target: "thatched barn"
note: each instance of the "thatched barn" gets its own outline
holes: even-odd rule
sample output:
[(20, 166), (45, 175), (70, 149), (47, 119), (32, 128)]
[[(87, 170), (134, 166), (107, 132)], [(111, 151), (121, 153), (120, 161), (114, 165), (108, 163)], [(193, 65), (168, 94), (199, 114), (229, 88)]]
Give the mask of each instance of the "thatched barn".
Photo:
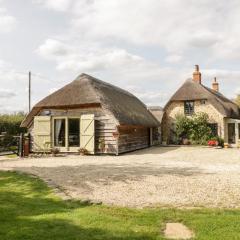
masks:
[(140, 100), (132, 94), (124, 90), (90, 76), (86, 74), (82, 74), (74, 81), (48, 96), (35, 105), (22, 123), (21, 127), (27, 127), (31, 136), (32, 147), (31, 151), (48, 151), (53, 148), (58, 148), (62, 152), (77, 152), (80, 148), (85, 149), (90, 153), (105, 153), (118, 154), (147, 147), (153, 144), (151, 133), (160, 125), (158, 121)]

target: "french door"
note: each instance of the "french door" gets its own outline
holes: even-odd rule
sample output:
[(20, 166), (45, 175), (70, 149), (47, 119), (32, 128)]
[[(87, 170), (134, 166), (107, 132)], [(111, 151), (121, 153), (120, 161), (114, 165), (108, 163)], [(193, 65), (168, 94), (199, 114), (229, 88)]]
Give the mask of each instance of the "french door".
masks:
[(53, 120), (53, 139), (54, 147), (59, 149), (64, 152), (68, 151), (75, 152), (80, 148), (80, 119), (78, 118), (55, 117), (54, 117)]

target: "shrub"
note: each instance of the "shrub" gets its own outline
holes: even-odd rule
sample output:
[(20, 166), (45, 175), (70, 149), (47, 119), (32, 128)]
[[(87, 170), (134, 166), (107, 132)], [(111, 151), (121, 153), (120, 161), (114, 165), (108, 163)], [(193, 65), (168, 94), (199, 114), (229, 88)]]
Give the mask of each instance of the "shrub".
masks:
[(60, 149), (58, 148), (54, 148), (50, 150), (52, 151), (50, 152), (54, 155), (52, 156), (56, 156), (60, 153)]
[(20, 125), (23, 120), (25, 116), (24, 113), (17, 113), (15, 114), (6, 114), (0, 115), (0, 135), (2, 132), (6, 132), (9, 135), (18, 135), (18, 134), (26, 132), (26, 129), (22, 128), (20, 128)]
[(178, 138), (189, 138), (189, 134), (190, 130), (192, 127), (192, 119), (189, 118), (184, 115), (176, 115), (176, 123), (175, 128), (176, 134)]
[(211, 147), (216, 146), (218, 145), (218, 142), (215, 140), (209, 140), (208, 142), (208, 146), (213, 146)]
[(209, 140), (208, 143), (209, 146), (213, 146), (212, 145), (211, 143), (214, 142), (216, 143), (214, 146), (224, 147), (224, 139), (221, 139), (223, 138), (216, 136), (218, 137), (214, 137)]
[(20, 129), (20, 125), (24, 118), (24, 114), (22, 113), (17, 113), (15, 114), (0, 114), (0, 135), (5, 135), (0, 138), (0, 151), (4, 150), (8, 150), (9, 148), (13, 146), (16, 148), (17, 144), (17, 139), (12, 136), (17, 135), (18, 135), (21, 133), (25, 133), (27, 129), (21, 128)]
[(79, 148), (81, 149), (78, 149), (79, 154), (82, 155), (87, 155), (88, 154), (88, 150), (84, 148)]
[(212, 136), (212, 132), (209, 126), (208, 125), (208, 115), (205, 113), (199, 113), (191, 117), (187, 117), (184, 115), (177, 115), (176, 118), (176, 133), (177, 137), (181, 140), (186, 139), (186, 138), (190, 140), (192, 144), (208, 145), (207, 144), (209, 139), (210, 140)]

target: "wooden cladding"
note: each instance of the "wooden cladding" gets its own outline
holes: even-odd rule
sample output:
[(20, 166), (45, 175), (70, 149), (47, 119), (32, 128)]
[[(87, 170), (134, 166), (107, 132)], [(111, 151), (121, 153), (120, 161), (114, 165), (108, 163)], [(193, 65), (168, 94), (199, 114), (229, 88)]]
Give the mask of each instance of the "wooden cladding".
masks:
[(123, 128), (119, 127), (119, 131), (118, 148), (119, 153), (121, 153), (135, 150), (148, 147), (150, 143), (149, 141), (150, 139), (149, 132), (149, 128), (143, 128), (125, 127)]

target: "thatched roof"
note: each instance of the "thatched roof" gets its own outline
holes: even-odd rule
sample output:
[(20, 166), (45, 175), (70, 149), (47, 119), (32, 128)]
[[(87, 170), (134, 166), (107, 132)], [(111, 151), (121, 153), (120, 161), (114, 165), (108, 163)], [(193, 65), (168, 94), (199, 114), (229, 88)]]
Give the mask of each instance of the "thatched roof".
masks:
[(191, 79), (188, 79), (177, 91), (171, 98), (165, 107), (165, 110), (169, 103), (170, 103), (174, 101), (203, 100), (207, 100), (225, 117), (240, 119), (240, 110), (237, 104), (236, 104), (230, 100), (220, 93), (209, 88), (201, 84), (195, 82)]
[(158, 121), (160, 124), (162, 121), (162, 120), (164, 112), (163, 108), (159, 106), (148, 106), (148, 109)]
[(136, 97), (132, 94), (122, 89), (97, 79), (93, 77), (86, 74), (81, 74), (77, 79), (55, 92), (45, 98), (35, 105), (31, 111), (23, 122), (21, 126), (26, 128), (32, 121), (34, 116), (38, 114), (41, 110), (55, 108), (55, 109), (62, 108), (60, 109), (76, 108), (96, 106), (100, 106), (110, 111), (117, 120), (119, 125), (123, 125), (154, 126), (160, 125), (153, 115), (149, 112), (144, 104)]

